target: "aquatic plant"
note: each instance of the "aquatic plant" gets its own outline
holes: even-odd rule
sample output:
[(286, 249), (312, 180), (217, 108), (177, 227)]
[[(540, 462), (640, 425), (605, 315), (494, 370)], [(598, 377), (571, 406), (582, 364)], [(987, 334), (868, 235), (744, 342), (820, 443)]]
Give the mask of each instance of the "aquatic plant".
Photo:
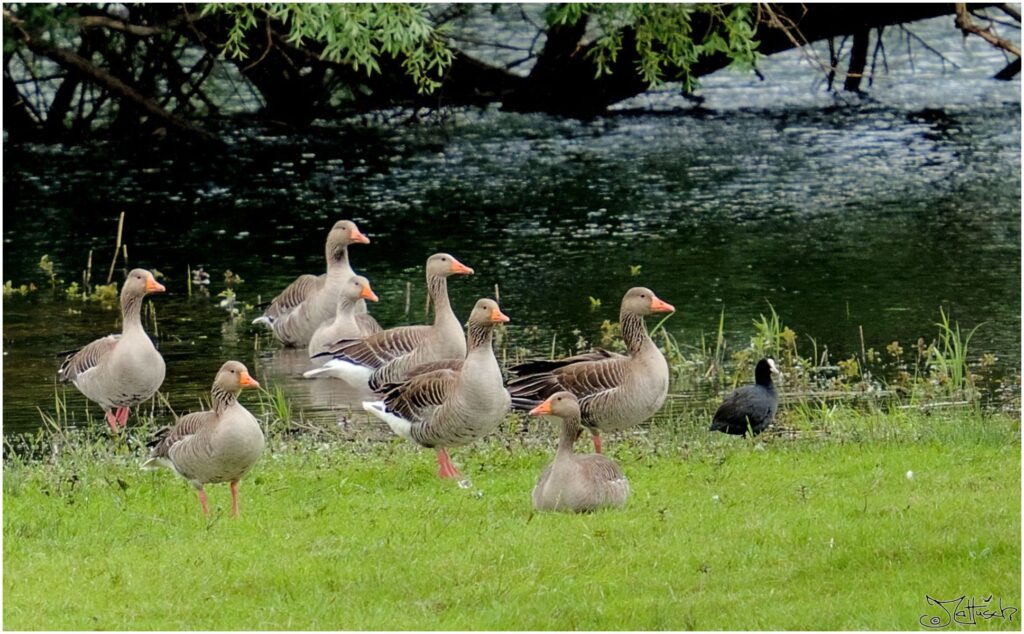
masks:
[(940, 307), (940, 322), (934, 324), (939, 327), (938, 340), (938, 345), (932, 344), (928, 350), (928, 361), (939, 380), (954, 392), (964, 391), (973, 387), (973, 379), (968, 366), (967, 354), (970, 340), (974, 334), (983, 324), (978, 324), (964, 336), (961, 332), (959, 322), (951, 322), (944, 309)]
[(3, 290), (3, 297), (6, 298), (14, 296), (14, 295), (25, 296), (29, 293), (38, 289), (33, 283), (26, 284), (22, 284), (18, 287), (14, 287), (12, 281), (9, 280), (4, 283)]

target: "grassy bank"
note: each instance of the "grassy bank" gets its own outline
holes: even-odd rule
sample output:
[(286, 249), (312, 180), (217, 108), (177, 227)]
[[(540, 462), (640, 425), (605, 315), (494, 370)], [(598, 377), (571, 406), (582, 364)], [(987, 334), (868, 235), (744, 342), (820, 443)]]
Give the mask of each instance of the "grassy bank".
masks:
[[(242, 519), (230, 519), (227, 487), (210, 487), (212, 518), (202, 518), (194, 492), (172, 474), (139, 472), (137, 448), (99, 436), (67, 440), (54, 449), (55, 458), (25, 462), (9, 455), (4, 472), (4, 627), (10, 629), (577, 629), (918, 629), (921, 616), (943, 614), (924, 598), (950, 599), (966, 594), (1020, 608), (1020, 427), (1016, 417), (970, 411), (931, 413), (905, 410), (887, 413), (833, 412), (827, 432), (771, 437), (761, 442), (710, 436), (691, 423), (667, 424), (607, 441), (632, 483), (634, 495), (625, 510), (582, 516), (532, 514), (528, 494), (553, 445), (554, 430), (534, 422), (526, 435), (507, 434), (452, 454), (474, 485), (467, 490), (435, 479), (433, 455), (401, 442), (353, 442), (324, 436), (272, 434), (267, 454), (242, 486)], [(1020, 613), (1011, 621), (983, 620), (984, 628), (1020, 629)]]

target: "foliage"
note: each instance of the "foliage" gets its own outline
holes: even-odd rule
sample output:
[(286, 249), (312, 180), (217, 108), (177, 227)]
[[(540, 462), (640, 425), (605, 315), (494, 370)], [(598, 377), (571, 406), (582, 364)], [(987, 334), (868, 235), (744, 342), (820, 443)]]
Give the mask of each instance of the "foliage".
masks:
[(348, 66), (369, 75), (382, 72), (379, 60), (383, 56), (401, 60), (402, 66), (422, 92), (428, 93), (437, 89), (446, 70), (452, 64), (453, 54), (443, 37), (443, 29), (432, 24), (424, 6), (411, 4), (350, 3), (346, 4), (306, 3), (216, 3), (204, 5), (203, 15), (219, 12), (234, 20), (223, 52), (236, 59), (247, 59), (251, 54), (245, 41), (246, 34), (269, 18), (288, 26), (286, 41), (294, 46), (303, 46), (307, 40), (319, 44), (321, 59)]
[(25, 284), (15, 287), (10, 279), (4, 283), (3, 290), (3, 297), (8, 298), (17, 295), (24, 297), (31, 292), (37, 290), (37, 288), (33, 283)]
[[(724, 54), (738, 67), (753, 68), (757, 60), (756, 20), (750, 4), (723, 5), (719, 4), (639, 3), (571, 3), (550, 5), (547, 22), (554, 25), (575, 24), (585, 17), (593, 19), (597, 25), (598, 34), (589, 53), (595, 64), (597, 76), (610, 74), (621, 50), (627, 30), (634, 35), (636, 51), (639, 55), (636, 72), (652, 87), (667, 81), (681, 81), (688, 92), (697, 85), (690, 71), (701, 57)], [(694, 24), (703, 24), (709, 25), (694, 34)]]

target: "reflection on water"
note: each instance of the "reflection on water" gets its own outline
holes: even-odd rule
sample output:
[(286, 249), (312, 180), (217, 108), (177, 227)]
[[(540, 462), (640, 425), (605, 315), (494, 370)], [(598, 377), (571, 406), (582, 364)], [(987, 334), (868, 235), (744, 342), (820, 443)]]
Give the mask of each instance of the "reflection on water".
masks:
[[(496, 286), (509, 316), (508, 351), (565, 352), (581, 338), (598, 341), (602, 320), (615, 320), (619, 300), (627, 287), (643, 283), (680, 309), (665, 326), (686, 347), (715, 332), (723, 309), (729, 350), (745, 347), (768, 300), (799, 335), (799, 346), (827, 344), (834, 360), (860, 352), (859, 325), (867, 346), (881, 351), (894, 338), (908, 347), (920, 337), (934, 339), (940, 305), (964, 326), (982, 325), (971, 348), (998, 354), (1003, 368), (1014, 369), (1020, 357), (1020, 84), (966, 80), (957, 94), (927, 78), (899, 90), (899, 103), (865, 100), (823, 107), (806, 86), (806, 71), (797, 62), (773, 68), (770, 90), (788, 90), (786, 106), (771, 106), (755, 84), (747, 88), (756, 109), (714, 103), (715, 80), (707, 82), (707, 111), (616, 117), (585, 123), (491, 111), (456, 113), (443, 124), (404, 128), (379, 126), (325, 127), (310, 134), (268, 137), (249, 129), (236, 130), (231, 156), (170, 155), (98, 143), (87, 148), (4, 146), (4, 281), (46, 283), (36, 263), (46, 253), (67, 282), (81, 278), (90, 249), (94, 249), (93, 281), (102, 280), (112, 252), (118, 213), (125, 210), (129, 264), (163, 271), (168, 292), (153, 301), (168, 371), (164, 390), (176, 411), (195, 409), (223, 360), (234, 357), (256, 368), (259, 381), (283, 388), (295, 410), (331, 424), (370, 425), (357, 405), (366, 396), (345, 392), (338, 381), (302, 379), (304, 353), (280, 350), (264, 332), (250, 325), (252, 310), (234, 319), (218, 303), (228, 268), (245, 280), (235, 288), (243, 305), (268, 300), (299, 274), (323, 271), (323, 238), (336, 219), (353, 218), (373, 242), (350, 248), (354, 268), (368, 276), (381, 301), (370, 309), (384, 326), (424, 322), (423, 262), (433, 251), (450, 251), (478, 272), (449, 286), (454, 308), (461, 319), (479, 296), (494, 296)], [(74, 303), (45, 290), (4, 300), (4, 425), (8, 432), (38, 425), (37, 407), (52, 410), (57, 353), (118, 329), (118, 315), (93, 303)], [(186, 271), (201, 265), (212, 274), (211, 297), (186, 294)], [(85, 400), (70, 389), (71, 412), (80, 419)], [(729, 103), (742, 102), (744, 91), (729, 83)], [(810, 95), (804, 107), (792, 100), (801, 90)]]

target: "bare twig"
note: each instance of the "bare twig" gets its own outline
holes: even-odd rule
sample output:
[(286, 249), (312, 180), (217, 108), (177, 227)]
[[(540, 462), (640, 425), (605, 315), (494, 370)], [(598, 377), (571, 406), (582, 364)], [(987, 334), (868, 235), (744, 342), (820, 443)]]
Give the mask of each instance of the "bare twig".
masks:
[[(940, 58), (945, 63), (950, 64), (953, 68), (960, 69), (960, 66), (948, 58), (939, 51), (930, 45), (922, 38), (916, 34), (903, 24), (899, 25), (903, 31), (907, 33), (909, 38), (912, 38), (927, 50)], [(909, 49), (909, 39), (908, 41), (908, 51)]]
[(119, 218), (115, 249), (113, 258), (108, 275), (107, 284), (111, 283), (118, 256), (121, 250), (123, 226), (125, 216), (125, 212), (122, 211)]

